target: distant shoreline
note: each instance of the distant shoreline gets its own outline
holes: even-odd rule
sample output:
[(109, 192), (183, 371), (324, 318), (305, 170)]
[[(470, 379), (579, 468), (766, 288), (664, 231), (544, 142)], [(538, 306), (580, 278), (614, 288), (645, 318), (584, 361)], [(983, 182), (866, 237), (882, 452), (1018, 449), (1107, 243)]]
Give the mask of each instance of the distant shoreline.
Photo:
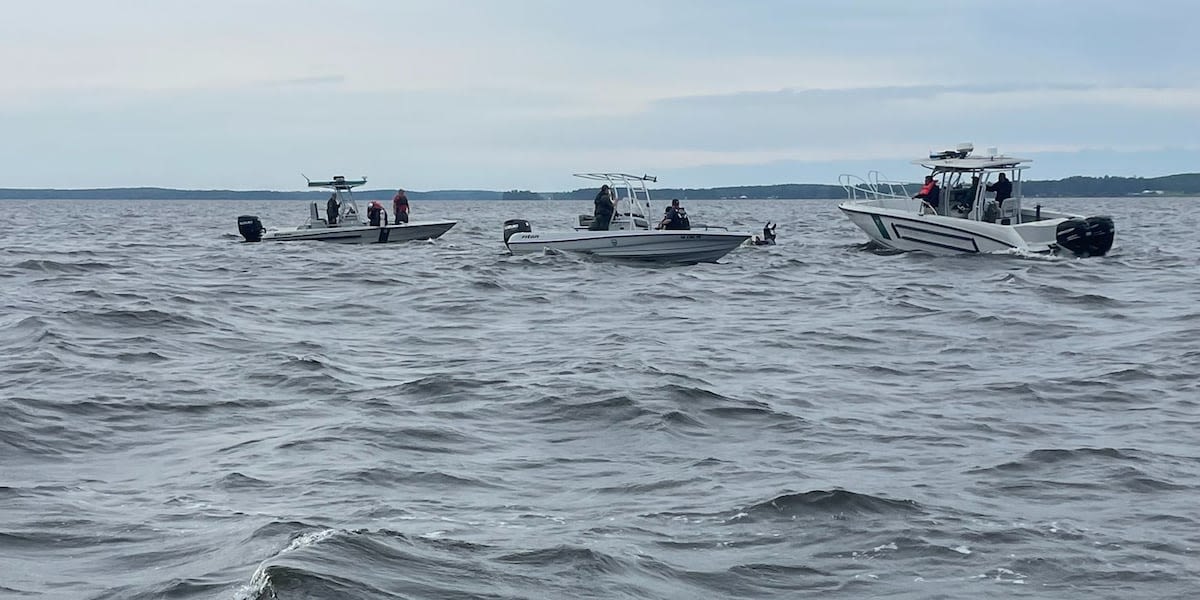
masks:
[[(122, 187), (117, 188), (67, 189), (42, 188), (36, 189), (0, 188), (0, 200), (298, 200), (317, 201), (326, 197), (329, 191), (215, 190), (197, 190), (151, 187)], [(1072, 177), (1056, 180), (1031, 180), (1023, 183), (1024, 196), (1029, 197), (1127, 197), (1200, 196), (1200, 173), (1186, 173), (1153, 178), (1127, 177)], [(838, 199), (846, 195), (839, 185), (813, 184), (780, 184), (702, 188), (663, 188), (650, 190), (652, 198), (677, 198), (693, 200), (723, 199), (727, 200), (796, 199)], [(463, 200), (492, 201), (541, 200), (592, 200), (596, 188), (591, 187), (559, 192), (535, 192), (527, 190), (454, 190), (406, 191), (409, 198), (416, 201)], [(390, 200), (395, 192), (391, 189), (355, 191), (355, 197), (362, 200)], [(915, 182), (908, 185), (914, 190), (920, 186)]]

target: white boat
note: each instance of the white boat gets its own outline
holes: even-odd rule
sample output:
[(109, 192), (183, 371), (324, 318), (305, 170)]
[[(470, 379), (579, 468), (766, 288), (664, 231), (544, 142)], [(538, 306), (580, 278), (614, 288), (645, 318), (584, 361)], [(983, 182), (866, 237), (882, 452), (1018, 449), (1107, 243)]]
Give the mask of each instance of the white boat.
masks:
[(686, 264), (717, 261), (751, 237), (749, 233), (729, 231), (723, 228), (697, 225), (687, 229), (656, 229), (659, 219), (651, 217), (650, 195), (646, 182), (657, 182), (654, 176), (619, 173), (576, 173), (577, 177), (606, 184), (616, 195), (614, 214), (607, 228), (600, 230), (591, 229), (594, 218), (591, 214), (580, 215), (578, 225), (568, 231), (534, 232), (528, 221), (521, 219), (507, 220), (504, 225), (504, 241), (510, 252), (516, 254), (552, 251), (582, 253), (604, 258)]
[[(912, 162), (927, 169), (940, 187), (940, 200), (935, 207), (922, 198), (912, 197), (904, 184), (882, 179), (878, 172), (872, 171), (865, 180), (851, 175), (841, 175), (840, 182), (850, 198), (838, 206), (840, 210), (877, 245), (901, 251), (920, 250), (938, 254), (979, 253), (1022, 251), (1037, 253), (1072, 253), (1078, 256), (1103, 256), (1111, 248), (1115, 234), (1114, 220), (1107, 216), (1082, 216), (1044, 209), (1040, 204), (1030, 207), (1023, 201), (1021, 176), (1031, 160), (1000, 155), (993, 147), (984, 155), (972, 155), (972, 144), (960, 144), (953, 150), (931, 153), (928, 159), (919, 159)], [(997, 204), (993, 189), (1002, 178), (1011, 182), (1011, 196)], [(972, 185), (972, 177), (978, 177), (978, 185)]]
[(438, 238), (454, 226), (456, 221), (447, 220), (433, 221), (419, 221), (397, 224), (387, 224), (386, 220), (378, 225), (368, 224), (358, 207), (351, 190), (366, 183), (366, 177), (356, 180), (348, 180), (340, 175), (328, 181), (308, 181), (308, 187), (332, 189), (337, 202), (337, 215), (332, 224), (323, 216), (317, 202), (312, 202), (309, 207), (309, 217), (305, 223), (293, 229), (266, 229), (256, 215), (238, 216), (238, 229), (247, 242), (270, 241), (320, 241), (340, 243), (389, 243)]

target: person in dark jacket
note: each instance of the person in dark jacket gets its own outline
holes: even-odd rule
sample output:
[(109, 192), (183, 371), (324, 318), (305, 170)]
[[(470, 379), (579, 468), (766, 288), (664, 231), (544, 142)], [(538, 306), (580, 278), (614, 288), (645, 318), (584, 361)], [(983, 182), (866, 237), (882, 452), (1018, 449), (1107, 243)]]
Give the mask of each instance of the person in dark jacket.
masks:
[(336, 193), (330, 195), (330, 197), (327, 202), (327, 221), (328, 225), (337, 225), (339, 206)]
[(671, 203), (665, 210), (664, 216), (657, 228), (669, 230), (685, 230), (690, 229), (690, 223), (683, 208), (681, 207), (678, 199), (673, 199)]
[(1004, 173), (999, 173), (997, 182), (986, 186), (986, 191), (996, 192), (996, 202), (998, 207), (1002, 208), (1003, 201), (1012, 196), (1012, 183)]
[(594, 218), (588, 229), (591, 230), (601, 231), (608, 230), (614, 213), (614, 206), (611, 189), (606, 183), (600, 189), (594, 200)]
[(370, 226), (376, 227), (387, 224), (387, 215), (382, 204), (377, 201), (373, 201), (369, 204), (367, 213)]

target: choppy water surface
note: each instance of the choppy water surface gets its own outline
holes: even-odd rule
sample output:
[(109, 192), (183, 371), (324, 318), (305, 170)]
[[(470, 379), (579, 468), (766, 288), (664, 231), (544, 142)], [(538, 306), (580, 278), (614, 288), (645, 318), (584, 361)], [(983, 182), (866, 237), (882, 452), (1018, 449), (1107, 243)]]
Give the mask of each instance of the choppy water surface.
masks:
[(258, 213), (268, 225), (293, 225), (305, 216), (303, 202), (7, 202), (8, 226), (0, 250), (0, 596), (19, 598), (715, 598), (876, 597), (1185, 598), (1200, 588), (1200, 383), (1197, 204), (1192, 198), (1047, 201), (1067, 209), (1115, 215), (1119, 241), (1111, 256), (1087, 260), (873, 254), (831, 201), (687, 202), (693, 219), (758, 229), (767, 218), (779, 222), (780, 246), (740, 248), (717, 264), (664, 268), (599, 262), (563, 255), (508, 257), (499, 239), (504, 218), (526, 217), (539, 229), (567, 223), (588, 203), (417, 203), (413, 218), (459, 218), (460, 224), (439, 241), (364, 247), (238, 243), (235, 216)]

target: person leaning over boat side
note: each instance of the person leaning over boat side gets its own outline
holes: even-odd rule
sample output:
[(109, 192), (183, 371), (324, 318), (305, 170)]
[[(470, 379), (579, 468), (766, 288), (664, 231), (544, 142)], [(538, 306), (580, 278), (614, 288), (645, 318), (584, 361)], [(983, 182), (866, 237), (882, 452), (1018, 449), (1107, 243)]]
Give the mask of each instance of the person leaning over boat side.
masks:
[(931, 175), (926, 175), (925, 182), (921, 190), (912, 197), (922, 199), (928, 204), (936, 210), (938, 208), (940, 200), (940, 190), (935, 178)]
[(409, 203), (406, 195), (404, 189), (399, 189), (393, 199), (393, 206), (394, 210), (395, 224), (409, 223)]
[(371, 201), (367, 209), (368, 219), (370, 226), (376, 227), (387, 224), (387, 215), (381, 203), (377, 201)]
[(1003, 201), (1012, 196), (1012, 182), (1008, 180), (1005, 173), (999, 173), (997, 182), (986, 186), (986, 190), (992, 192), (996, 193), (995, 201), (996, 201), (998, 208), (1002, 208)]
[(588, 229), (600, 231), (607, 230), (612, 219), (614, 211), (614, 205), (610, 188), (606, 183), (600, 189), (594, 200), (594, 219)]
[(330, 196), (327, 202), (327, 225), (337, 225), (339, 204), (337, 198), (337, 194), (335, 193)]

